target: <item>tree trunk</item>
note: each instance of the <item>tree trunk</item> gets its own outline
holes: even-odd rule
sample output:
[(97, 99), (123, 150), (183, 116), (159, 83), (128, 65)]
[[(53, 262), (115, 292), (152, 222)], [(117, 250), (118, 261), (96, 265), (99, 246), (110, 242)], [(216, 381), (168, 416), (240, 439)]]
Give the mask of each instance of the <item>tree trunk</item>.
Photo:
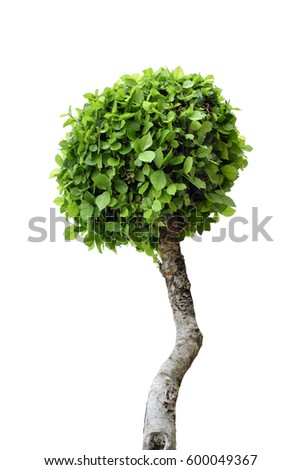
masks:
[(151, 386), (146, 407), (144, 426), (143, 449), (148, 450), (176, 450), (176, 403), (180, 385), (185, 374), (198, 354), (202, 344), (202, 335), (196, 322), (193, 302), (190, 290), (190, 283), (187, 276), (184, 258), (181, 253), (179, 239), (170, 238), (166, 236), (161, 236), (159, 246), (162, 256), (160, 270), (166, 282), (170, 302), (176, 327), (176, 344), (171, 354), (161, 367)]

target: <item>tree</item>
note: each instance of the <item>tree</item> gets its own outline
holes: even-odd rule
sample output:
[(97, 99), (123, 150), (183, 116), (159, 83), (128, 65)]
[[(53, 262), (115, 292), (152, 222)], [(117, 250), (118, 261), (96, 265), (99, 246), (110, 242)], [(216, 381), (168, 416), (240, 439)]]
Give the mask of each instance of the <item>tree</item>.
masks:
[(202, 346), (202, 335), (197, 324), (184, 260), (179, 244), (186, 236), (191, 237), (197, 232), (201, 234), (219, 220), (219, 215), (230, 216), (235, 212), (233, 200), (227, 194), (247, 162), (245, 152), (251, 149), (237, 130), (232, 105), (221, 96), (221, 90), (213, 84), (213, 76), (209, 75), (204, 78), (198, 74), (185, 75), (179, 66), (172, 73), (164, 67), (155, 72), (151, 68), (144, 70), (143, 75), (125, 75), (110, 88), (83, 95), (87, 100), (82, 109), (76, 109), (77, 117), (73, 115), (70, 107), (64, 126), (72, 126), (65, 139), (60, 142), (61, 151), (56, 157), (57, 167), (49, 176), (57, 178), (59, 195), (54, 201), (72, 223), (65, 231), (65, 239), (75, 239), (80, 233), (90, 250), (96, 246), (100, 254), (105, 247), (115, 251), (118, 246), (132, 244), (137, 250), (153, 257), (165, 279), (176, 326), (176, 343), (173, 351), (160, 369), (151, 386), (146, 407), (143, 442), (143, 449), (176, 449), (175, 409), (180, 383)]

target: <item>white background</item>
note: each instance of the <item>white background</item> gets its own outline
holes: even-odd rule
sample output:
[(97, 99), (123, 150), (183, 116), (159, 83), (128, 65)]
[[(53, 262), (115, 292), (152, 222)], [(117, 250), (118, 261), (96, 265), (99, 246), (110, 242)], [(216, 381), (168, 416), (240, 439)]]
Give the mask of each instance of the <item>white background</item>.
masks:
[[(175, 454), (184, 458), (190, 454), (227, 453), (258, 454), (257, 470), (296, 469), (300, 467), (300, 349), (300, 90), (299, 49), (300, 40), (297, 1), (132, 1), (9, 1), (1, 6), (1, 269), (1, 441), (0, 467), (6, 470), (36, 470), (44, 468), (43, 456), (141, 456), (144, 409), (150, 384), (160, 365), (170, 352), (174, 342), (174, 326), (163, 279), (150, 258), (130, 248), (122, 248), (118, 254), (90, 252), (78, 242), (63, 243), (63, 225), (57, 223), (57, 242), (29, 243), (28, 220), (35, 216), (47, 217), (45, 228), (49, 231), (49, 211), (57, 194), (54, 180), (48, 179), (64, 130), (59, 115), (67, 110), (69, 105), (82, 106), (84, 93), (110, 86), (121, 74), (139, 72), (148, 67), (181, 65), (186, 73), (213, 74), (225, 97), (243, 110), (238, 115), (238, 126), (254, 149), (250, 156), (250, 164), (237, 182), (231, 194), (237, 203), (237, 214), (250, 219), (252, 207), (259, 206), (259, 217), (274, 215), (267, 228), (275, 242), (259, 241), (211, 243), (211, 234), (206, 233), (201, 244), (189, 239), (183, 245), (199, 324), (204, 336), (204, 347), (182, 383), (177, 409), (178, 450)], [(238, 227), (237, 234), (251, 233), (250, 225)], [(225, 218), (215, 230), (229, 223)]]

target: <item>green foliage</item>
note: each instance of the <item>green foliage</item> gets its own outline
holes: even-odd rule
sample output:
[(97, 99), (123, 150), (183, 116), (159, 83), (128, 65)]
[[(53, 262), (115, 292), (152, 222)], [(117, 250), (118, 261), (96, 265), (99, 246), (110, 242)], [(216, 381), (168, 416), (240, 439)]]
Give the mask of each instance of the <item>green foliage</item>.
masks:
[(110, 88), (84, 95), (87, 101), (81, 109), (76, 109), (77, 115), (73, 116), (70, 107), (64, 126), (72, 126), (65, 139), (60, 142), (61, 151), (54, 159), (59, 166), (49, 176), (57, 178), (59, 194), (55, 201), (68, 219), (72, 219), (73, 225), (66, 230), (65, 237), (73, 240), (80, 233), (90, 250), (96, 245), (101, 253), (104, 246), (114, 250), (119, 245), (131, 243), (139, 250), (156, 257), (157, 252), (159, 227), (164, 225), (172, 216), (182, 217), (185, 224), (182, 237), (193, 236), (196, 231), (210, 230), (210, 224), (218, 221), (218, 213), (230, 217), (234, 212), (234, 202), (226, 195), (247, 163), (245, 152), (252, 149), (238, 131), (232, 105), (222, 97), (220, 89), (214, 85), (212, 75), (203, 78), (200, 74), (185, 75), (178, 66), (172, 73), (164, 67), (155, 72), (151, 69), (144, 70), (143, 75), (125, 75)]

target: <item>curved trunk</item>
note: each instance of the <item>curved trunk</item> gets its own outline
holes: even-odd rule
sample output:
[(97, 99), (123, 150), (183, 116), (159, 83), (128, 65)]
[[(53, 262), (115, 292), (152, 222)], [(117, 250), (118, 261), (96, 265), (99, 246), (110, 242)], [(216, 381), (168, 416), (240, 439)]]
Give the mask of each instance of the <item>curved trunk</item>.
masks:
[(148, 450), (176, 450), (176, 402), (181, 381), (197, 355), (202, 345), (202, 335), (196, 322), (193, 302), (190, 290), (190, 284), (187, 276), (185, 262), (181, 253), (179, 240), (161, 236), (159, 247), (162, 255), (161, 272), (165, 279), (176, 326), (176, 344), (171, 354), (161, 367), (151, 386), (146, 407), (144, 426), (143, 449)]

